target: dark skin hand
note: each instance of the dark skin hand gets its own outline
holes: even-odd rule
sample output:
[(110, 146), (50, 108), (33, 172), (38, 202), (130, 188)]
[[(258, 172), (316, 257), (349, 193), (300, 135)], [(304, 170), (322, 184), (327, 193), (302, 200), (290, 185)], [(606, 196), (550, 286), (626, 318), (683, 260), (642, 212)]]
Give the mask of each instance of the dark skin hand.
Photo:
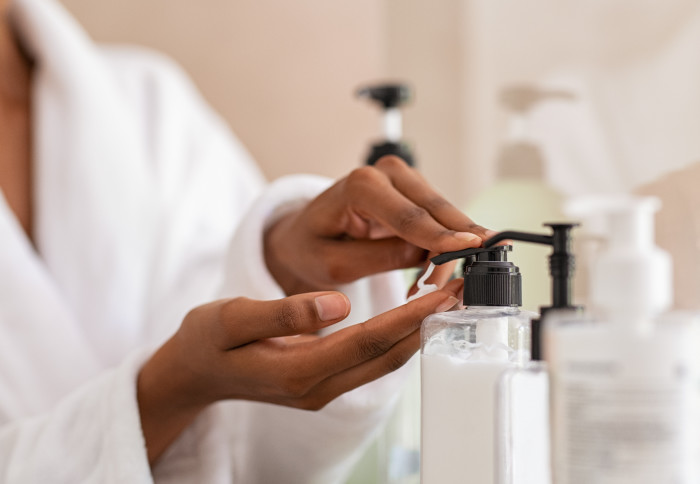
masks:
[[(420, 347), (420, 322), (430, 314), (448, 309), (457, 303), (463, 281), (455, 279), (442, 289), (357, 325), (346, 328), (324, 337), (313, 336), (317, 331), (342, 320), (349, 314), (350, 304), (345, 296), (336, 292), (306, 293), (275, 301), (257, 301), (241, 298), (218, 301), (196, 308), (188, 314), (177, 333), (160, 348), (141, 370), (138, 380), (139, 407), (149, 460), (153, 463), (205, 407), (221, 399), (245, 399), (309, 410), (318, 410), (341, 394), (378, 378), (401, 367)], [(289, 337), (300, 334), (306, 335), (300, 338)]]
[[(479, 246), (488, 233), (439, 196), (418, 174), (396, 158), (387, 157), (374, 166), (356, 170), (296, 212), (278, 221), (265, 233), (265, 252), (268, 268), (289, 297), (278, 301), (224, 300), (194, 309), (186, 318), (179, 330), (143, 367), (138, 382), (139, 406), (150, 459), (153, 463), (202, 409), (214, 402), (227, 399), (245, 399), (316, 411), (338, 396), (401, 367), (420, 347), (420, 323), (426, 316), (455, 306), (462, 288), (462, 280), (451, 281), (444, 288), (367, 321), (321, 338), (314, 335), (318, 330), (345, 318), (349, 312), (349, 301), (340, 293), (327, 291), (374, 273), (422, 264), (430, 250), (435, 253)], [(451, 273), (451, 267), (440, 267), (429, 281), (442, 287)], [(321, 301), (332, 309), (322, 309)], [(279, 339), (295, 335), (304, 337)]]
[[(399, 368), (420, 348), (420, 322), (431, 313), (447, 310), (457, 304), (463, 281), (451, 281), (444, 288), (370, 320), (321, 338), (314, 335), (318, 330), (345, 318), (349, 312), (349, 301), (340, 293), (326, 291), (371, 274), (425, 263), (427, 254), (476, 247), (492, 233), (476, 224), (442, 198), (415, 172), (398, 159), (387, 157), (373, 167), (362, 168), (345, 177), (300, 210), (275, 223), (265, 236), (266, 262), (272, 274), (290, 296), (279, 301), (223, 300), (194, 309), (185, 319), (177, 333), (144, 365), (138, 380), (138, 400), (149, 459), (153, 463), (201, 411), (216, 400), (243, 399), (317, 411), (339, 395)], [(443, 286), (452, 271), (450, 266), (438, 268), (429, 282)]]
[[(265, 255), (268, 268), (288, 296), (308, 291), (333, 289), (366, 276), (395, 269), (415, 267), (425, 263), (428, 252), (439, 253), (480, 246), (484, 240), (495, 234), (477, 224), (442, 197), (413, 169), (396, 157), (388, 156), (378, 161), (375, 166), (359, 168), (324, 192), (302, 209), (280, 220), (267, 231), (265, 238)], [(450, 266), (437, 269), (437, 274), (451, 272)]]

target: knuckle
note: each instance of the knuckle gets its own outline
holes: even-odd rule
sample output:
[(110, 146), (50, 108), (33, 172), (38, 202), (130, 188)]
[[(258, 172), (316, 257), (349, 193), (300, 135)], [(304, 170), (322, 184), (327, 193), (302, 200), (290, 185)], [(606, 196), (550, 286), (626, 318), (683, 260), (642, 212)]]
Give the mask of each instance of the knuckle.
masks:
[(227, 333), (230, 330), (232, 321), (241, 316), (241, 305), (245, 303), (249, 299), (241, 297), (237, 297), (235, 298), (227, 299), (218, 305), (218, 310), (216, 316), (216, 322), (220, 329)]
[(406, 355), (396, 352), (398, 353), (391, 353), (387, 354), (384, 363), (384, 368), (390, 373), (395, 371), (402, 367), (407, 362), (408, 358)]
[(202, 320), (207, 311), (206, 309), (206, 305), (198, 306), (188, 311), (182, 322), (185, 324), (191, 324), (198, 321)]
[(219, 318), (222, 322), (229, 320), (234, 317), (240, 314), (241, 310), (241, 305), (245, 303), (249, 299), (242, 297), (237, 297), (235, 298), (227, 299), (220, 304), (219, 309)]
[(329, 402), (329, 400), (315, 397), (308, 398), (302, 399), (297, 403), (297, 408), (304, 410), (316, 412), (322, 410)]
[(474, 233), (483, 232), (487, 231), (484, 227), (476, 223), (472, 223), (467, 226), (467, 230)]
[(419, 222), (427, 217), (428, 213), (426, 209), (422, 207), (418, 206), (413, 206), (402, 210), (399, 214), (398, 221), (399, 225), (402, 230), (407, 231), (415, 227)]
[(419, 264), (424, 260), (425, 254), (424, 250), (406, 243), (405, 249), (392, 251), (387, 255), (388, 261), (391, 265), (392, 268), (414, 267)]
[(338, 257), (337, 248), (332, 246), (321, 247), (318, 252), (319, 260), (323, 260), (324, 264), (319, 265), (318, 269), (322, 275), (321, 281), (328, 289), (332, 289), (336, 288), (338, 284), (353, 282), (352, 271), (346, 258), (342, 257)]
[(327, 278), (329, 282), (334, 283), (344, 283), (351, 282), (349, 276), (347, 268), (344, 263), (338, 261), (334, 261), (328, 263), (326, 268)]
[(292, 365), (287, 365), (282, 369), (281, 374), (277, 383), (277, 387), (280, 395), (285, 398), (295, 400), (303, 399), (308, 393), (311, 387), (310, 379), (301, 374), (298, 370), (297, 365), (290, 364)]
[(358, 339), (356, 346), (358, 354), (361, 359), (372, 359), (384, 354), (391, 348), (392, 342), (384, 338), (372, 333), (367, 332)]
[(382, 169), (386, 169), (392, 171), (398, 169), (409, 168), (405, 161), (398, 157), (393, 155), (386, 155), (379, 159), (375, 164), (375, 166)]
[(288, 378), (283, 381), (280, 385), (280, 390), (282, 395), (296, 399), (304, 397), (308, 391), (307, 385), (301, 380), (296, 378)]
[(182, 339), (186, 342), (192, 339), (196, 339), (200, 336), (209, 337), (209, 335), (212, 331), (212, 325), (206, 324), (208, 320), (208, 312), (205, 306), (199, 306), (190, 310), (183, 319), (179, 329), (178, 330), (175, 335), (178, 339)]
[(351, 187), (362, 186), (375, 183), (381, 175), (374, 167), (365, 166), (358, 168), (354, 169), (348, 176), (348, 183)]
[(282, 300), (279, 306), (272, 315), (273, 323), (281, 332), (292, 334), (297, 334), (302, 331), (304, 326), (303, 323), (304, 313), (298, 305), (288, 300)]
[(424, 206), (427, 210), (432, 212), (439, 211), (443, 209), (451, 207), (451, 204), (447, 200), (440, 196), (433, 196), (424, 202)]

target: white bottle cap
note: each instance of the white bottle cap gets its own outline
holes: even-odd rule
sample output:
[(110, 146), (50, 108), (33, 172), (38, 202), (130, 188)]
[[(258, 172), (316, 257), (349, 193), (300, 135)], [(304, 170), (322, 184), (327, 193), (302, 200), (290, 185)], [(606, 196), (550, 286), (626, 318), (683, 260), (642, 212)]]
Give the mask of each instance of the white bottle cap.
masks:
[(643, 198), (627, 196), (598, 196), (578, 200), (570, 204), (567, 211), (572, 215), (582, 217), (589, 220), (604, 217), (606, 233), (602, 235), (606, 242), (600, 253), (591, 266), (590, 290), (591, 300), (594, 306), (610, 314), (619, 315), (626, 313), (653, 317), (669, 308), (672, 301), (671, 259), (667, 253), (654, 245), (654, 214), (661, 206), (659, 199), (649, 197)]

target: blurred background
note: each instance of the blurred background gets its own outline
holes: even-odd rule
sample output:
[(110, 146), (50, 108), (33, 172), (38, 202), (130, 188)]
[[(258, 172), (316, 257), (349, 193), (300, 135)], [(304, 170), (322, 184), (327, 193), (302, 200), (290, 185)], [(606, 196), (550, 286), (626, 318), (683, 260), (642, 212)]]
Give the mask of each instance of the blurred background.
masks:
[[(421, 171), (444, 195), (480, 223), (495, 229), (533, 230), (546, 220), (562, 217), (551, 207), (573, 195), (638, 191), (662, 196), (665, 205), (659, 218), (661, 244), (679, 254), (675, 259), (700, 263), (700, 215), (695, 214), (696, 161), (700, 161), (700, 52), (700, 4), (695, 0), (439, 0), (356, 0), (352, 2), (245, 0), (62, 0), (97, 41), (143, 45), (167, 53), (188, 71), (206, 98), (225, 118), (270, 179), (289, 173), (315, 173), (338, 178), (364, 162), (371, 144), (381, 138), (381, 110), (353, 95), (359, 86), (382, 80), (401, 80), (412, 86), (414, 101), (404, 109), (404, 137), (411, 145)], [(677, 302), (684, 307), (699, 307), (700, 280), (681, 281), (676, 270)], [(542, 284), (529, 284), (537, 294), (525, 294), (527, 308), (536, 309), (549, 290)], [(534, 270), (536, 280), (546, 279), (540, 263)], [(509, 150), (520, 143), (528, 145), (525, 153)], [(523, 88), (537, 90), (523, 103)], [(523, 164), (520, 158), (537, 158)]]
[[(371, 143), (381, 138), (380, 110), (353, 95), (359, 86), (382, 80), (404, 80), (413, 88), (414, 101), (404, 109), (404, 138), (411, 144), (421, 172), (450, 199), (480, 223), (496, 229), (536, 230), (543, 222), (563, 216), (561, 208), (568, 197), (594, 193), (641, 193), (659, 196), (665, 205), (658, 217), (657, 239), (675, 258), (676, 307), (700, 310), (700, 165), (700, 4), (695, 0), (422, 0), (355, 0), (351, 2), (237, 0), (61, 0), (98, 41), (144, 45), (169, 54), (189, 72), (206, 98), (225, 118), (270, 179), (289, 173), (310, 172), (338, 178), (364, 162)], [(355, 482), (416, 482), (415, 455), (408, 451), (394, 455), (393, 442), (403, 439), (415, 447), (416, 386), (403, 401), (405, 416), (399, 416), (369, 455)], [(525, 307), (534, 310), (548, 298), (542, 250), (520, 264), (526, 276)], [(585, 287), (585, 264), (578, 265), (583, 278), (576, 287)]]
[[(546, 83), (564, 86), (578, 95), (578, 102), (543, 105), (532, 111), (532, 131), (553, 144), (546, 150), (555, 154), (545, 176), (567, 193), (630, 188), (700, 158), (700, 137), (694, 135), (700, 111), (698, 53), (700, 5), (693, 0), (596, 0), (585, 2), (570, 0), (356, 0), (352, 2), (245, 0), (61, 0), (98, 41), (145, 45), (167, 53), (186, 68), (205, 96), (226, 119), (271, 179), (292, 172), (314, 172), (338, 178), (363, 161), (370, 140), (379, 136), (379, 110), (353, 98), (354, 89), (370, 80), (397, 79), (408, 81), (415, 90), (415, 102), (405, 110), (405, 137), (412, 143), (424, 174), (457, 204), (464, 205), (496, 176), (495, 160), (506, 129), (505, 111), (498, 101), (500, 91), (514, 83)], [(581, 160), (570, 155), (576, 143), (588, 143)]]

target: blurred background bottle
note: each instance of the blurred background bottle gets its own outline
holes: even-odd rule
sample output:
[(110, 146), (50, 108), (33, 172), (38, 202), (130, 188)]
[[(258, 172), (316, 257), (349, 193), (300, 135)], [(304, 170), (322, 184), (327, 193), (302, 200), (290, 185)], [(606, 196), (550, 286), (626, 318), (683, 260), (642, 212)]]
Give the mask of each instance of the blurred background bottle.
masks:
[[(543, 220), (565, 220), (562, 211), (563, 196), (546, 181), (548, 163), (542, 151), (528, 131), (528, 115), (539, 103), (572, 100), (574, 96), (565, 91), (544, 89), (529, 85), (506, 86), (501, 95), (501, 103), (509, 114), (508, 131), (497, 161), (497, 177), (493, 184), (479, 193), (465, 208), (465, 212), (475, 221), (494, 230), (514, 230), (530, 232), (541, 230)], [(547, 267), (542, 262), (548, 254), (548, 247), (517, 243), (512, 259), (527, 277), (523, 282), (523, 309), (535, 311), (548, 304), (551, 291)]]

